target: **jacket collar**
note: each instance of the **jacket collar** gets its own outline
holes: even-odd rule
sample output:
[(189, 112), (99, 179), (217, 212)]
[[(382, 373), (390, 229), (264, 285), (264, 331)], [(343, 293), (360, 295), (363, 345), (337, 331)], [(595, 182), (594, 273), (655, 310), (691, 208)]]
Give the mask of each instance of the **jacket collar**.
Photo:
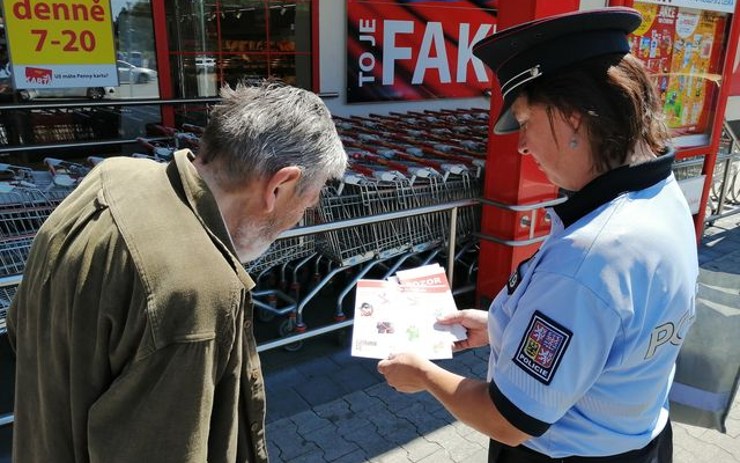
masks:
[(572, 194), (567, 201), (553, 208), (562, 221), (565, 228), (602, 205), (614, 199), (624, 193), (642, 190), (668, 178), (672, 172), (672, 167), (675, 152), (671, 151), (650, 161), (633, 166), (625, 166), (606, 172), (592, 181), (579, 191)]
[(176, 190), (202, 224), (226, 258), (230, 262), (238, 277), (247, 289), (250, 290), (256, 285), (237, 258), (235, 249), (215, 199), (206, 183), (199, 175), (192, 162), (196, 156), (188, 150), (180, 150), (174, 153), (174, 160), (167, 167), (167, 174)]

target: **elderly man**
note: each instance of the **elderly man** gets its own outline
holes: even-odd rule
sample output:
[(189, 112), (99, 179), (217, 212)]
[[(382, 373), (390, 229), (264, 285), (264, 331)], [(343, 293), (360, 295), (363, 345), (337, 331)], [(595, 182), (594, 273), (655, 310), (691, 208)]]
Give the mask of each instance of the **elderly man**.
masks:
[(168, 166), (141, 159), (113, 158), (98, 165), (44, 223), (33, 244), (24, 277), (8, 315), (9, 338), (17, 356), (13, 457), (15, 462), (262, 462), (267, 460), (264, 426), (265, 401), (264, 386), (252, 328), (251, 288), (255, 285), (240, 264), (259, 256), (280, 233), (298, 222), (306, 208), (316, 203), (325, 181), (343, 174), (347, 159), (327, 108), (315, 94), (292, 87), (266, 83), (260, 87), (239, 86), (222, 91), (223, 102), (214, 108), (197, 157), (186, 151), (177, 152)]

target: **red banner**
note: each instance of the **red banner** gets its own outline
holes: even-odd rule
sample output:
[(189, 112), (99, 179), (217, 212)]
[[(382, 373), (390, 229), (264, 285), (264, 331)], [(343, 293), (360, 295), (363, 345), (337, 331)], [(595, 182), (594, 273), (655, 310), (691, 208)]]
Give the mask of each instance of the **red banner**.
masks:
[(471, 54), (473, 45), (495, 31), (496, 18), (495, 0), (347, 0), (348, 29), (347, 72), (348, 86), (347, 103), (398, 100), (414, 100), (438, 98), (478, 97), (491, 87), (491, 76), (485, 65)]

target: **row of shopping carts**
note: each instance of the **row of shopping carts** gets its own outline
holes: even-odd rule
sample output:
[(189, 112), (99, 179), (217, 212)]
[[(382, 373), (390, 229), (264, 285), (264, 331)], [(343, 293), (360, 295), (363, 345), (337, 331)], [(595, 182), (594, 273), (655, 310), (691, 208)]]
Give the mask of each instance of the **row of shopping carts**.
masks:
[[(301, 225), (327, 224), (386, 213), (410, 211), (417, 208), (477, 197), (480, 191), (486, 148), (487, 110), (468, 109), (344, 118), (336, 118), (336, 125), (350, 158), (349, 169), (344, 177), (333, 182), (324, 189), (318, 207), (307, 211)], [(288, 315), (278, 330), (284, 335), (305, 328), (302, 317), (303, 310), (313, 297), (340, 272), (359, 267), (357, 275), (364, 274), (380, 262), (399, 266), (413, 256), (437, 256), (449, 245), (451, 228), (455, 228), (455, 238), (465, 250), (478, 226), (479, 216), (477, 207), (469, 206), (460, 210), (454, 227), (450, 223), (451, 210), (442, 210), (421, 215), (410, 214), (393, 219), (278, 240), (261, 257), (245, 266), (258, 283), (255, 299), (260, 319), (267, 321), (278, 315)], [(103, 157), (92, 156), (80, 163), (47, 158), (45, 172), (7, 165), (0, 168), (0, 277), (21, 276), (34, 233), (56, 206)], [(154, 125), (149, 127), (151, 138), (139, 138), (139, 149), (131, 155), (168, 163), (176, 149), (187, 148), (197, 152), (202, 127), (185, 125), (177, 129)], [(297, 271), (310, 267), (314, 269), (314, 284), (302, 294)], [(6, 311), (14, 288), (6, 284), (0, 297), (0, 311)], [(344, 319), (341, 303), (353, 285), (351, 281), (346, 290), (340, 292), (336, 320)], [(472, 274), (475, 265), (469, 259), (465, 268)]]
[(53, 158), (47, 158), (43, 161), (48, 169), (41, 171), (26, 167), (0, 163), (0, 281), (4, 282), (0, 287), (0, 334), (5, 330), (5, 315), (17, 285), (23, 272), (33, 238), (41, 225), (56, 207), (73, 189), (90, 168), (75, 163)]
[[(335, 117), (335, 123), (349, 158), (349, 168), (343, 178), (331, 183), (323, 190), (318, 207), (305, 215), (303, 225), (334, 224), (357, 219), (393, 214), (400, 217), (325, 231), (321, 233), (277, 240), (261, 258), (246, 266), (258, 283), (255, 299), (260, 319), (267, 321), (276, 315), (288, 315), (278, 327), (281, 335), (305, 331), (304, 311), (326, 286), (332, 285), (341, 272), (351, 276), (340, 289), (332, 288), (336, 301), (333, 319), (337, 326), (343, 326), (346, 319), (343, 303), (357, 281), (374, 269), (381, 268), (389, 275), (404, 264), (416, 265), (447, 256), (451, 238), (459, 245), (455, 262), (466, 269), (467, 281), (472, 284), (476, 263), (469, 251), (477, 246), (473, 233), (479, 229), (479, 208), (472, 203), (458, 210), (454, 225), (451, 220), (452, 208), (416, 215), (414, 210), (477, 198), (480, 194), (485, 160), (488, 113), (483, 110), (470, 109), (382, 115)], [(289, 288), (288, 292), (272, 288), (260, 291), (261, 282), (277, 270), (281, 288)], [(309, 287), (302, 288), (296, 272), (305, 267), (312, 267), (314, 277)], [(301, 347), (299, 342), (286, 346), (290, 349)]]

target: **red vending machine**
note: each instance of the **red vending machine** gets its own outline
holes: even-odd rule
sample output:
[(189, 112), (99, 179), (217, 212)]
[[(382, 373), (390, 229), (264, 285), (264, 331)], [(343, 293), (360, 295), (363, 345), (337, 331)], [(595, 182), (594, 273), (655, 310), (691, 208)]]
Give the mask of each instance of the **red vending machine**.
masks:
[[(702, 236), (709, 192), (711, 187), (727, 100), (732, 87), (733, 67), (737, 50), (739, 28), (735, 20), (737, 4), (736, 0), (711, 1), (707, 0), (642, 0), (625, 3), (641, 12), (644, 18), (642, 26), (631, 35), (631, 52), (642, 60), (652, 75), (663, 102), (668, 125), (672, 132), (677, 161), (676, 173), (693, 213), (698, 241)], [(689, 166), (701, 166), (701, 175), (688, 175)]]

